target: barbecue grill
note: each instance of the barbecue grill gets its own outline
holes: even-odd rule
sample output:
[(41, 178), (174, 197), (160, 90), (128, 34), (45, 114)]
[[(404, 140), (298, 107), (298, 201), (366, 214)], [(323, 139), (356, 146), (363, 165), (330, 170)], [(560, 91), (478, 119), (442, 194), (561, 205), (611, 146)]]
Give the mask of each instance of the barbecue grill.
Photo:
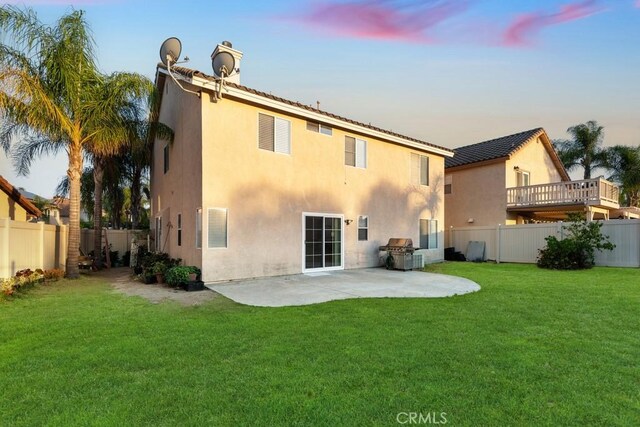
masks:
[(391, 256), (391, 260), (389, 261), (385, 258), (385, 265), (390, 269), (392, 268), (405, 271), (413, 269), (413, 254), (415, 250), (413, 246), (412, 239), (408, 238), (390, 238), (386, 246), (379, 246), (379, 250), (387, 252), (387, 255)]

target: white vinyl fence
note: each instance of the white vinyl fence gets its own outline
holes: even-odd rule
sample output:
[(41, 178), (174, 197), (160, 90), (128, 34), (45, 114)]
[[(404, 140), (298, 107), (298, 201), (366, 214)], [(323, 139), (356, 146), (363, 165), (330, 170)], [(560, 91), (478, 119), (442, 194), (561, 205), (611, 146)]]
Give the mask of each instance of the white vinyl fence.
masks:
[[(59, 268), (64, 270), (67, 256), (68, 232), (68, 226), (62, 225), (51, 225), (40, 222), (34, 223), (19, 221), (13, 221), (4, 217), (0, 222), (0, 278), (7, 278), (13, 276), (17, 271), (29, 268), (33, 270), (38, 268), (45, 269)], [(118, 251), (120, 259), (130, 248), (132, 238), (136, 238), (139, 245), (146, 245), (149, 230), (104, 230), (101, 244), (105, 246), (105, 232), (112, 251)], [(93, 230), (81, 229), (81, 249), (86, 255), (93, 249)]]
[(2, 218), (0, 222), (0, 278), (7, 278), (13, 276), (17, 271), (29, 268), (33, 270), (38, 268), (45, 269), (59, 268), (64, 269), (67, 253), (68, 229), (65, 225), (56, 226), (43, 223), (32, 223), (20, 221), (13, 221), (8, 218)]
[[(130, 250), (132, 238), (136, 238), (139, 245), (146, 245), (149, 232), (148, 230), (117, 230), (105, 229), (102, 233), (102, 242), (101, 247), (105, 246), (107, 239), (112, 251), (118, 251), (118, 255), (121, 259), (126, 252)], [(85, 255), (94, 250), (94, 230), (90, 229), (81, 229), (81, 241), (80, 248)]]
[[(482, 241), (486, 243), (485, 259), (499, 262), (536, 263), (539, 249), (545, 248), (546, 243), (545, 238), (550, 235), (554, 235), (561, 240), (564, 236), (563, 226), (567, 225), (559, 222), (555, 223), (499, 226), (487, 226), (451, 228), (447, 232), (447, 247), (453, 247), (464, 254), (470, 241)], [(605, 266), (634, 267), (640, 267), (640, 220), (609, 220), (603, 222), (602, 233), (609, 236), (610, 241), (617, 246), (613, 251), (596, 252), (596, 265)]]

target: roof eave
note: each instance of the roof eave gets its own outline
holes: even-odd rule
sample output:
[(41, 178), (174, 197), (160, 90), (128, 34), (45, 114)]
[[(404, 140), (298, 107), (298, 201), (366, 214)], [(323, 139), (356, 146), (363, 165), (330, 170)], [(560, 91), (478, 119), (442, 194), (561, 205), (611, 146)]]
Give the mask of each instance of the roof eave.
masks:
[[(445, 157), (454, 157), (454, 151), (413, 141), (394, 135), (372, 129), (325, 115), (276, 100), (272, 99), (228, 85), (224, 88), (223, 97), (228, 98), (229, 97), (293, 115), (321, 122), (330, 125), (373, 137), (417, 150), (438, 155)], [(175, 73), (174, 77), (185, 82), (201, 88), (206, 91), (215, 91), (215, 83), (205, 78), (197, 76), (189, 77), (179, 73)], [(168, 74), (166, 68), (158, 67), (157, 73)]]

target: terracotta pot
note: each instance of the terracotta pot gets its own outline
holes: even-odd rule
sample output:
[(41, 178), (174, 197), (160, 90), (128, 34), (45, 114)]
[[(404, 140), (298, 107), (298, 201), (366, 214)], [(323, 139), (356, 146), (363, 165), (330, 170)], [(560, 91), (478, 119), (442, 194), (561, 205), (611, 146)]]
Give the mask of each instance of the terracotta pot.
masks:
[(162, 274), (156, 274), (156, 280), (158, 284), (164, 284), (164, 275)]

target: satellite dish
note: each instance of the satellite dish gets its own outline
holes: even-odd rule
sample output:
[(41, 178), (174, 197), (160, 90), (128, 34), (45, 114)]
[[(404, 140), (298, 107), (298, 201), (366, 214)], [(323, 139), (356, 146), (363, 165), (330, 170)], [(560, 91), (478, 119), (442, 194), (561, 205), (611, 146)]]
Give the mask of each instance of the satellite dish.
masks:
[(217, 52), (212, 58), (212, 65), (214, 74), (218, 77), (228, 76), (234, 72), (235, 68), (235, 59), (231, 53), (222, 51), (224, 52)]
[(160, 58), (162, 62), (165, 66), (170, 65), (169, 62), (173, 63), (177, 62), (180, 56), (182, 47), (181, 43), (179, 39), (175, 37), (172, 37), (165, 40), (162, 44), (160, 50)]

